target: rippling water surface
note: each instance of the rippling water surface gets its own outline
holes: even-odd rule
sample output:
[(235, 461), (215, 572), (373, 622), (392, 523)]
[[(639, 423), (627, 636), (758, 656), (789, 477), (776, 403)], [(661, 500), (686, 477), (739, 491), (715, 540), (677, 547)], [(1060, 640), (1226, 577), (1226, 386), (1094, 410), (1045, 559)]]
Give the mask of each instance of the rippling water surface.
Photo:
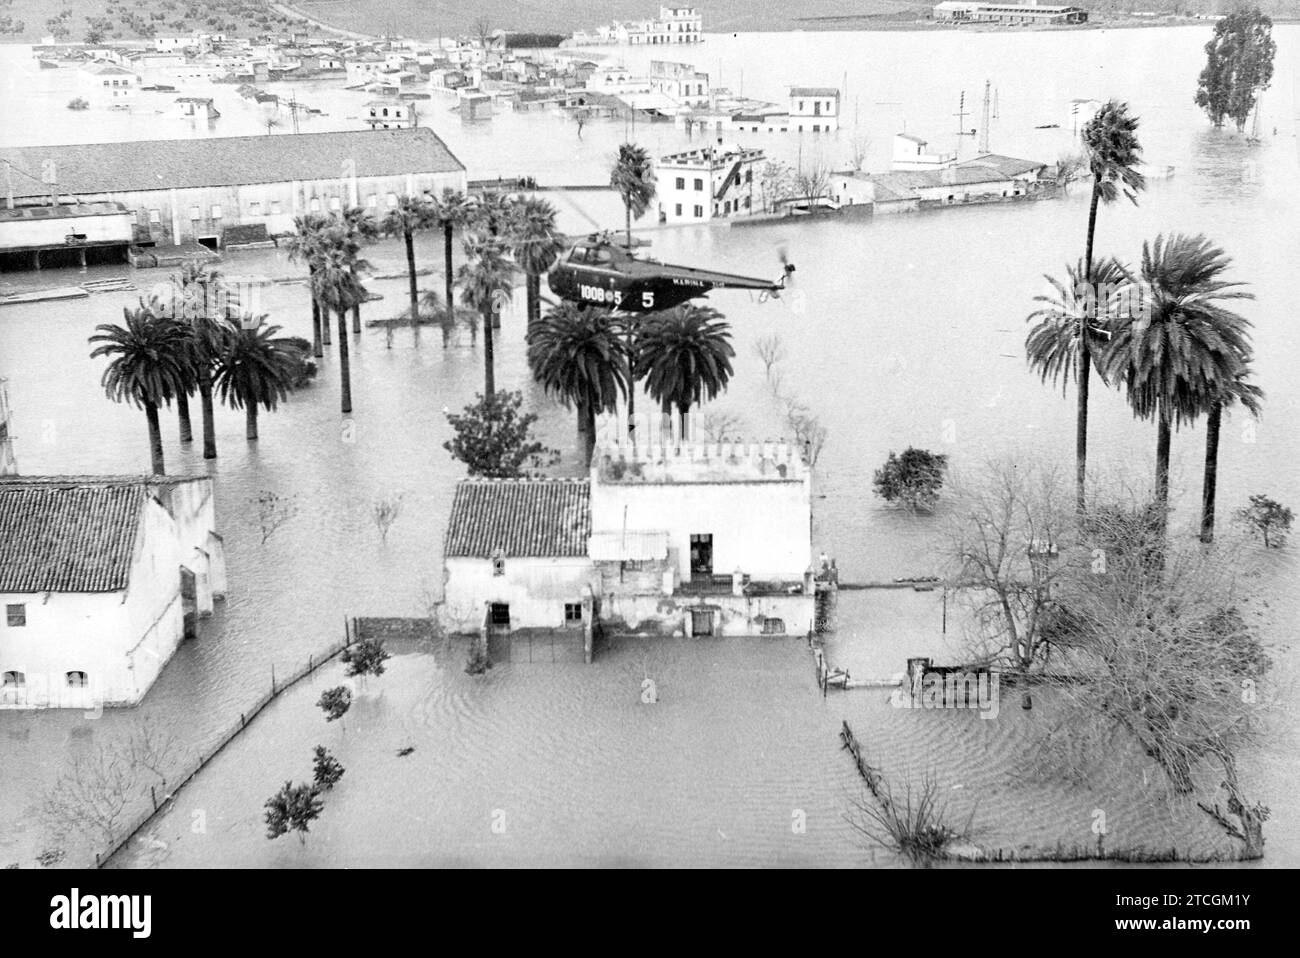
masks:
[[(893, 711), (875, 691), (819, 698), (800, 642), (618, 645), (593, 667), (505, 665), (478, 683), (429, 650), (409, 649), (355, 706), (347, 728), (323, 728), (312, 702), (328, 673), (290, 692), (183, 794), (183, 803), (150, 834), (168, 847), (133, 851), (132, 863), (204, 864), (627, 861), (863, 863), (843, 816), (857, 785), (834, 736), (847, 717), (886, 769), (912, 781), (932, 772), (1002, 845), (1086, 841), (1091, 806), (1107, 800), (1148, 844), (1214, 842), (1197, 822), (1176, 824), (1139, 781), (1110, 782), (1090, 792), (1029, 783), (1017, 768), (1024, 727), (1050, 710), (991, 721)], [(737, 379), (711, 410), (738, 416), (751, 437), (778, 436), (784, 427), (752, 345), (773, 332), (784, 336), (783, 385), (822, 417), (831, 435), (818, 469), (814, 548), (834, 555), (848, 581), (932, 572), (935, 525), (886, 510), (870, 494), (870, 471), (907, 443), (946, 450), (960, 469), (1002, 452), (1067, 464), (1073, 460), (1073, 405), (1024, 370), (1024, 318), (1047, 273), (1079, 257), (1087, 211), (1084, 190), (1056, 201), (879, 219), (745, 229), (691, 228), (653, 233), (654, 252), (665, 259), (775, 275), (778, 247), (788, 246), (802, 296), (763, 305), (738, 292), (713, 297), (734, 327)], [(367, 331), (353, 341), (354, 435), (343, 441), (332, 351), (316, 383), (262, 421), (260, 442), (246, 444), (240, 414), (218, 411), (218, 461), (177, 443), (173, 416), (163, 425), (169, 471), (213, 474), (231, 589), (199, 640), (181, 648), (141, 707), (87, 722), (79, 713), (0, 713), (0, 860), (28, 860), (40, 846), (35, 801), (66, 757), (154, 713), (200, 752), (281, 672), (341, 636), (345, 615), (422, 615), (439, 588), (440, 543), (452, 486), (462, 471), (440, 447), (450, 434), (442, 410), (462, 407), (482, 385), (481, 352), (462, 342), (444, 351), (435, 332), (414, 349), (409, 331)], [(709, 37), (698, 64), (749, 95), (777, 98), (789, 82), (847, 84), (846, 110), (872, 138), (870, 165), (880, 169), (902, 124), (948, 149), (959, 91), (974, 110), (986, 76), (999, 90), (993, 149), (1051, 160), (1067, 145), (1068, 131), (1033, 128), (1068, 121), (1069, 98), (1118, 94), (1132, 101), (1150, 162), (1177, 168), (1140, 198), (1101, 211), (1097, 249), (1131, 260), (1159, 230), (1207, 231), (1236, 259), (1235, 276), (1252, 284), (1258, 381), (1269, 397), (1254, 437), (1229, 420), (1220, 461), (1221, 516), (1258, 491), (1294, 505), (1300, 499), (1295, 264), (1300, 259), (1294, 95), (1297, 28), (1277, 27), (1278, 61), (1260, 146), (1208, 128), (1191, 101), (1205, 31), (1187, 29), (960, 35), (842, 33)], [(132, 294), (0, 308), (0, 375), (8, 377), (20, 469), (32, 473), (124, 473), (148, 468), (145, 423), (139, 411), (105, 402), (85, 341), (97, 323), (116, 321)], [(506, 115), (470, 127), (432, 100), (425, 116), (478, 177), (530, 172), (543, 182), (600, 183), (624, 126), (592, 122), (582, 136), (550, 115)], [(933, 594), (885, 593), (842, 596), (831, 658), (867, 675), (899, 672), (907, 655), (935, 646), (940, 614)], [(57, 70), (25, 78), (31, 95), (6, 94), (4, 143), (191, 135), (186, 123), (147, 113), (71, 117)], [(306, 848), (261, 839), (260, 803), (283, 778), (306, 775), (311, 744), (328, 739), (350, 771)], [(1270, 806), (1268, 864), (1300, 863), (1296, 722), (1283, 699), (1246, 771)], [(1145, 481), (1154, 457), (1154, 429), (1132, 419), (1119, 395), (1096, 389), (1091, 420), (1093, 463)], [(566, 451), (561, 470), (574, 475), (573, 418), (526, 381), (520, 302), (506, 314), (497, 350), (498, 382), (524, 391), (546, 441)], [(1269, 556), (1270, 633), (1283, 690), (1294, 688), (1297, 562), (1292, 548)], [(1173, 483), (1182, 519), (1196, 513), (1203, 431), (1175, 435)], [(310, 334), (305, 286), (281, 283), (266, 290), (264, 307), (289, 334)], [(622, 219), (607, 194), (553, 194), (569, 230)], [(264, 544), (249, 501), (265, 490), (299, 497), (300, 513)], [(354, 128), (359, 96), (317, 87), (296, 92), (328, 112), (305, 128)], [(845, 160), (848, 132), (837, 138), (753, 137), (779, 155)], [(219, 134), (260, 132), (262, 114), (221, 87)], [(279, 252), (228, 254), (228, 273), (300, 274)], [(405, 506), (384, 545), (369, 516), (374, 499), (402, 492)], [(402, 304), (402, 280), (376, 280), (368, 316), (391, 316)], [(638, 709), (635, 695), (647, 664), (664, 674), (662, 705)], [(686, 144), (684, 135), (659, 124), (636, 134), (656, 151)], [(80, 281), (76, 273), (6, 274), (16, 287)], [(385, 272), (403, 269), (401, 248), (383, 242), (369, 256)], [(35, 69), (24, 52), (6, 48), (0, 62), (15, 77)], [(211, 811), (206, 839), (188, 833), (185, 810)], [(488, 815), (500, 807), (511, 824), (503, 837), (488, 831)], [(439, 243), (421, 238), (420, 262), (438, 265)], [(791, 834), (792, 810), (808, 812), (808, 834)]]

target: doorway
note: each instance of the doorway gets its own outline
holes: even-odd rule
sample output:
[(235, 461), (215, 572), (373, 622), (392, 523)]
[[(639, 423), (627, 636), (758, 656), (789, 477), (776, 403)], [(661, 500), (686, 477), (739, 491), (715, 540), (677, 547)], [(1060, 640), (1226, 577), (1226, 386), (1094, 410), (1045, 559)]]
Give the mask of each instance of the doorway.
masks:
[(219, 237), (215, 235), (210, 236), (195, 237), (198, 244), (214, 251), (218, 251), (219, 241)]
[(692, 609), (691, 613), (691, 637), (708, 636), (713, 635), (713, 610)]
[(690, 534), (690, 571), (692, 580), (699, 578), (706, 579), (711, 578), (713, 571), (713, 539), (712, 534)]

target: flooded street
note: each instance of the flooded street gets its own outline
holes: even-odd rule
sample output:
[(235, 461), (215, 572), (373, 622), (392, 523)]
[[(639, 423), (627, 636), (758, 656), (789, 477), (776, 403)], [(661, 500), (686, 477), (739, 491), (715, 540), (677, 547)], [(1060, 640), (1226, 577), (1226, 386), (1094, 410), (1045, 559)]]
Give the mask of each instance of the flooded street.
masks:
[[(878, 689), (819, 695), (803, 640), (667, 640), (648, 648), (620, 641), (592, 666), (501, 665), (481, 681), (462, 674), (463, 653), (406, 648), (365, 691), (342, 727), (325, 726), (314, 699), (342, 673), (337, 664), (287, 693), (203, 773), (148, 833), (160, 846), (133, 847), (121, 864), (185, 866), (611, 863), (698, 864), (871, 864), (843, 818), (860, 785), (835, 736), (847, 718), (883, 767), (903, 781), (934, 773), (960, 809), (974, 807), (993, 844), (1087, 842), (1090, 808), (1108, 800), (1122, 841), (1204, 848), (1220, 840), (1199, 823), (1168, 821), (1137, 782), (1117, 779), (1083, 791), (1026, 782), (1017, 765), (1028, 724), (1048, 718), (1009, 707), (998, 721), (890, 710)], [(1088, 209), (1085, 188), (1058, 200), (877, 218), (755, 227), (654, 229), (651, 252), (665, 260), (775, 277), (781, 247), (797, 266), (796, 293), (767, 304), (738, 291), (709, 298), (733, 326), (736, 375), (727, 393), (702, 412), (736, 416), (738, 434), (775, 439), (786, 428), (754, 342), (780, 333), (782, 389), (804, 401), (830, 430), (815, 479), (813, 547), (835, 557), (846, 582), (935, 574), (938, 521), (904, 515), (871, 496), (871, 476), (890, 452), (914, 445), (948, 453), (959, 474), (998, 454), (1072, 466), (1075, 404), (1026, 371), (1023, 342), (1033, 296), (1081, 254)], [(463, 339), (444, 349), (438, 332), (367, 330), (351, 339), (354, 414), (342, 422), (333, 346), (315, 382), (261, 421), (261, 440), (246, 443), (241, 412), (217, 408), (218, 460), (204, 462), (201, 443), (179, 445), (174, 411), (162, 415), (168, 472), (213, 475), (230, 589), (198, 640), (183, 644), (141, 706), (88, 720), (78, 711), (0, 712), (0, 864), (30, 859), (42, 846), (36, 805), (67, 757), (153, 714), (197, 755), (283, 672), (341, 638), (345, 616), (424, 616), (441, 589), (441, 545), (453, 486), (464, 470), (441, 446), (452, 435), (443, 410), (459, 410), (482, 388), (482, 351)], [(906, 33), (709, 36), (697, 64), (747, 95), (777, 99), (790, 82), (847, 84), (846, 109), (872, 137), (868, 169), (884, 169), (894, 133), (905, 127), (950, 150), (958, 93), (971, 109), (986, 77), (1001, 91), (992, 149), (1052, 162), (1068, 146), (1069, 131), (1033, 128), (1066, 121), (1071, 97), (1118, 95), (1132, 102), (1147, 160), (1177, 173), (1099, 214), (1097, 248), (1131, 263), (1159, 231), (1206, 232), (1236, 260), (1231, 277), (1249, 283), (1263, 418), (1251, 432), (1239, 412), (1225, 418), (1217, 494), (1222, 518), (1260, 492), (1293, 506), (1300, 498), (1300, 338), (1293, 285), (1300, 256), (1296, 100), (1300, 26), (1276, 27), (1278, 56), (1262, 144), (1211, 129), (1192, 101), (1205, 31), (1191, 28), (956, 36)], [(86, 340), (140, 292), (0, 308), (0, 377), (7, 378), (21, 473), (141, 473), (149, 466), (144, 414), (105, 400)], [(1296, 545), (1270, 553), (1260, 587), (1270, 604), (1265, 640), (1274, 653), (1280, 701), (1242, 773), (1271, 810), (1265, 866), (1300, 865), (1300, 721), (1287, 701), (1297, 678), (1300, 562)], [(529, 174), (543, 184), (603, 184), (624, 124), (593, 120), (582, 133), (552, 114), (502, 114), (485, 123), (465, 125), (436, 98), (424, 118), (477, 178)], [(940, 630), (937, 593), (844, 594), (827, 654), (866, 675), (893, 675)], [(5, 98), (5, 145), (190, 135), (187, 122), (140, 114), (76, 116), (62, 107), (71, 94), (36, 70), (26, 50), (3, 47), (2, 68), (40, 87)], [(260, 803), (287, 778), (305, 778), (315, 743), (328, 744), (348, 769), (306, 845), (264, 839)], [(1090, 469), (1149, 483), (1155, 452), (1155, 426), (1134, 419), (1119, 392), (1093, 387)], [(578, 475), (574, 415), (548, 400), (527, 375), (520, 289), (497, 334), (497, 387), (522, 390), (545, 442), (565, 453), (558, 474)], [(1171, 480), (1178, 522), (1198, 513), (1205, 434), (1200, 426), (1174, 434)], [(567, 230), (622, 223), (621, 209), (610, 193), (549, 193)], [(311, 337), (306, 285), (295, 281), (265, 288), (262, 307), (288, 335)], [(327, 112), (302, 129), (353, 129), (362, 95), (321, 89), (294, 92)], [(265, 132), (261, 111), (220, 86), (218, 136)], [(280, 250), (226, 253), (225, 273), (303, 276)], [(297, 499), (299, 513), (264, 543), (252, 501), (265, 490)], [(124, 266), (2, 275), (8, 289), (129, 274)], [(388, 318), (404, 307), (404, 278), (368, 282), (384, 298), (363, 308), (363, 318)], [(370, 516), (374, 501), (401, 492), (405, 505), (385, 544)], [(664, 123), (636, 131), (652, 153), (683, 147), (686, 135)], [(381, 273), (404, 270), (401, 245), (385, 240), (366, 253)], [(847, 132), (802, 145), (839, 165), (848, 156)], [(753, 142), (792, 162), (802, 150), (796, 136), (755, 136)], [(660, 706), (638, 708), (637, 689), (648, 667), (662, 676)], [(440, 237), (420, 237), (418, 264), (441, 270)], [(193, 810), (206, 810), (207, 834), (190, 831)], [(793, 811), (807, 812), (807, 834), (791, 833)], [(501, 836), (488, 827), (497, 808), (510, 824)], [(166, 271), (137, 271), (141, 291)], [(421, 285), (442, 290), (440, 271)]]

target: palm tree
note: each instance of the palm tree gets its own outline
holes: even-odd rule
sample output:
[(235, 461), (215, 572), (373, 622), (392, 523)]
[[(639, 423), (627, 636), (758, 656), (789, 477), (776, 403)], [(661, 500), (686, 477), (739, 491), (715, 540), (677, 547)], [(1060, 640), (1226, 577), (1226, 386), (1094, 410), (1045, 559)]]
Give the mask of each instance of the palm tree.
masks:
[[(1093, 177), (1082, 275), (1091, 278), (1098, 203), (1112, 204), (1122, 194), (1136, 205), (1136, 195), (1145, 185), (1144, 177), (1138, 170), (1141, 148), (1136, 135), (1138, 119), (1129, 115), (1127, 104), (1113, 99), (1102, 106), (1082, 130), (1084, 161)], [(1078, 510), (1082, 512), (1085, 506), (1088, 404), (1091, 342), (1085, 337), (1079, 340), (1077, 352), (1076, 489)]]
[(320, 254), (321, 235), (329, 227), (329, 217), (316, 213), (309, 213), (294, 218), (295, 232), (286, 239), (286, 247), (291, 261), (305, 261), (309, 269), (309, 286), (312, 290), (313, 355), (317, 358), (323, 357), (323, 343), (328, 344), (330, 340), (328, 324), (328, 317), (322, 317), (320, 301), (315, 295), (315, 285), (312, 281), (315, 271), (315, 264)]
[(645, 149), (630, 143), (620, 145), (617, 158), (611, 173), (611, 186), (619, 193), (625, 207), (626, 227), (626, 240), (629, 246), (632, 242), (631, 225), (633, 218), (640, 218), (647, 210), (656, 193), (652, 163)]
[[(187, 261), (172, 279), (173, 294), (171, 302), (152, 301), (151, 305), (156, 313), (184, 324), (189, 332), (187, 355), (188, 389), (196, 389), (200, 395), (205, 459), (216, 459), (216, 450), (212, 374), (220, 339), (218, 322), (239, 305), (218, 269)], [(182, 420), (181, 441), (191, 438), (188, 426), (188, 407), (186, 395), (183, 391), (176, 399)]]
[(628, 395), (626, 355), (615, 322), (607, 310), (581, 309), (565, 301), (540, 318), (528, 334), (528, 361), (535, 379), (567, 408), (576, 406), (578, 415), (578, 437), (583, 449), (585, 465), (590, 466), (595, 442), (595, 418), (598, 412), (614, 412), (619, 394)]
[(1145, 300), (1143, 308), (1117, 322), (1103, 363), (1108, 381), (1124, 384), (1130, 406), (1138, 417), (1157, 421), (1156, 498), (1162, 522), (1168, 505), (1169, 466), (1172, 428), (1193, 421), (1231, 388), (1250, 354), (1249, 321), (1219, 305), (1223, 300), (1254, 298), (1219, 277), (1232, 264), (1230, 259), (1204, 235), (1161, 235), (1152, 243), (1143, 243), (1141, 271)]
[(414, 243), (414, 233), (431, 227), (435, 220), (434, 205), (427, 198), (403, 195), (398, 198), (397, 205), (389, 210), (382, 223), (383, 230), (390, 234), (400, 234), (404, 240), (408, 270), (410, 309), (413, 328), (413, 340), (418, 345), (419, 339), (420, 301), (417, 283)]
[(730, 342), (729, 325), (716, 309), (686, 304), (666, 313), (652, 316), (638, 329), (633, 369), (635, 381), (644, 378), (647, 391), (660, 404), (665, 414), (676, 409), (684, 418), (692, 405), (713, 398), (725, 389), (733, 372), (730, 360), (736, 354)]
[(98, 344), (90, 354), (91, 358), (110, 357), (110, 361), (100, 380), (109, 399), (118, 402), (126, 401), (144, 409), (148, 425), (153, 474), (165, 474), (158, 408), (184, 389), (186, 377), (185, 365), (188, 333), (182, 325), (159, 315), (142, 302), (137, 309), (124, 309), (124, 325), (100, 324), (88, 342)]
[(1031, 370), (1038, 372), (1043, 383), (1060, 384), (1064, 395), (1071, 379), (1078, 376), (1081, 337), (1087, 336), (1090, 365), (1105, 379), (1101, 366), (1101, 355), (1109, 333), (1107, 326), (1115, 321), (1121, 302), (1121, 294), (1131, 288), (1133, 278), (1112, 256), (1093, 264), (1091, 277), (1085, 281), (1085, 265), (1082, 259), (1074, 265), (1066, 265), (1066, 282), (1049, 275), (1044, 276), (1053, 292), (1034, 296), (1034, 302), (1042, 304), (1027, 317), (1027, 322), (1034, 323), (1026, 337), (1026, 357)]
[[(356, 252), (352, 268), (354, 276), (358, 279), (357, 287), (360, 288), (359, 273), (369, 268), (369, 263), (359, 258), (359, 251), (363, 244), (374, 242), (381, 234), (381, 225), (366, 207), (350, 206), (343, 208), (338, 215), (336, 222), (340, 221), (346, 230), (350, 244)], [(361, 334), (360, 304), (364, 301), (364, 295), (353, 303), (351, 308), (353, 324), (352, 333)]]
[(444, 325), (444, 347), (448, 340), (446, 331), (455, 326), (455, 314), (453, 256), (453, 236), (455, 231), (463, 228), (469, 221), (472, 208), (471, 202), (460, 192), (447, 188), (434, 206), (434, 223), (443, 230), (444, 242), (445, 301), (448, 322)]
[(1260, 414), (1264, 393), (1259, 387), (1246, 381), (1253, 373), (1247, 365), (1241, 365), (1232, 380), (1213, 386), (1208, 397), (1208, 407), (1202, 504), (1201, 541), (1208, 543), (1213, 540), (1215, 519), (1215, 500), (1217, 485), (1217, 462), (1222, 415), (1225, 408), (1236, 402), (1257, 418)]
[(313, 278), (313, 286), (316, 296), (322, 305), (322, 322), (327, 324), (330, 312), (337, 313), (339, 336), (339, 358), (341, 389), (341, 411), (346, 414), (352, 412), (349, 348), (347, 342), (347, 313), (365, 298), (365, 290), (357, 276), (358, 269), (368, 265), (358, 259), (355, 241), (345, 226), (334, 226), (324, 232)]
[[(223, 325), (222, 347), (217, 360), (215, 383), (222, 400), (234, 408), (244, 408), (246, 416), (246, 440), (258, 440), (258, 406), (262, 406), (272, 412), (280, 401), (286, 398), (302, 355), (289, 338), (277, 337), (281, 327), (265, 325), (265, 316), (259, 316), (252, 321), (227, 320)], [(346, 338), (340, 336), (341, 352), (346, 348)]]
[(516, 267), (509, 255), (506, 243), (499, 239), (473, 232), (465, 241), (465, 250), (468, 260), (459, 269), (457, 279), (465, 305), (479, 311), (483, 318), (485, 354), (485, 396), (491, 397), (495, 393), (493, 329), (501, 306), (511, 298)]
[(515, 260), (526, 275), (527, 315), (527, 328), (531, 330), (541, 317), (540, 294), (540, 278), (553, 267), (565, 250), (566, 244), (556, 225), (557, 212), (554, 206), (544, 199), (532, 197), (520, 200), (515, 232), (514, 247)]

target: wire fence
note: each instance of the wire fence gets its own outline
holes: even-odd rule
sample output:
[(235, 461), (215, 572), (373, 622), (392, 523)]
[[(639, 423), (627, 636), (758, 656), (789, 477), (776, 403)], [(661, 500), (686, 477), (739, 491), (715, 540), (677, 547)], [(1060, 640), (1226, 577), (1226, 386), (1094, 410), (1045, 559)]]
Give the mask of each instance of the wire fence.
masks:
[(122, 826), (120, 830), (108, 843), (105, 849), (94, 853), (95, 868), (103, 867), (161, 812), (166, 810), (188, 783), (224, 750), (278, 696), (331, 661), (358, 640), (356, 622), (344, 618), (344, 638), (309, 656), (305, 663), (300, 663), (287, 673), (277, 673), (275, 666), (271, 666), (269, 688), (226, 729), (213, 744), (199, 754), (197, 759), (184, 766), (169, 791), (160, 797), (155, 786), (149, 787), (148, 804), (142, 812)]

